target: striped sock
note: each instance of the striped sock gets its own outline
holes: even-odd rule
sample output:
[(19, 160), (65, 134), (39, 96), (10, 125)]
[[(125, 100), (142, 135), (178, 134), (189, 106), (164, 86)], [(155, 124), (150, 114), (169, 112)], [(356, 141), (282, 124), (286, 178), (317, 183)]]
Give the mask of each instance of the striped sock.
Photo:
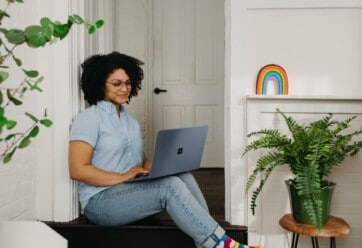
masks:
[(231, 238), (225, 234), (224, 234), (220, 241), (219, 242), (215, 247), (216, 248), (263, 248), (260, 246), (250, 246), (241, 244)]

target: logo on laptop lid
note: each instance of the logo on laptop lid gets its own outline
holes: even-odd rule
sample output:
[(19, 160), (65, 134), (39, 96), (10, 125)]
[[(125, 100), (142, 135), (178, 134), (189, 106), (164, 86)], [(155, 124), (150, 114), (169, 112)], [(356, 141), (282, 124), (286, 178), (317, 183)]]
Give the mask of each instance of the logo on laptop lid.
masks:
[(183, 152), (183, 148), (181, 146), (179, 149), (178, 147), (177, 154), (182, 154)]

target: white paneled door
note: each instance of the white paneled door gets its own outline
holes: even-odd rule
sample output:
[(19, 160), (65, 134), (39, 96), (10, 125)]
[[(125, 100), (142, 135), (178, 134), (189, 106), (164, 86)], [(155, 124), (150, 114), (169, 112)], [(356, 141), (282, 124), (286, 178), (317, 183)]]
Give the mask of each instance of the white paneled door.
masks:
[(224, 1), (220, 0), (154, 0), (153, 5), (153, 55), (154, 61), (152, 98), (153, 102), (153, 118), (152, 129), (154, 133), (159, 129), (185, 127), (197, 125), (209, 125), (208, 135), (202, 163), (202, 167), (224, 167), (224, 37)]

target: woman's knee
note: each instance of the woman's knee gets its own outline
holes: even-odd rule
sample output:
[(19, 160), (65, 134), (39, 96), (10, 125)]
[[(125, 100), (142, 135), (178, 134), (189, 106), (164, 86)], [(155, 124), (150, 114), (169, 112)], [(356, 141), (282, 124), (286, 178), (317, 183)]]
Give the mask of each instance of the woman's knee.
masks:
[(185, 184), (179, 177), (175, 176), (169, 176), (161, 179), (160, 183), (166, 187), (166, 188), (170, 188), (179, 189), (184, 188), (186, 186)]

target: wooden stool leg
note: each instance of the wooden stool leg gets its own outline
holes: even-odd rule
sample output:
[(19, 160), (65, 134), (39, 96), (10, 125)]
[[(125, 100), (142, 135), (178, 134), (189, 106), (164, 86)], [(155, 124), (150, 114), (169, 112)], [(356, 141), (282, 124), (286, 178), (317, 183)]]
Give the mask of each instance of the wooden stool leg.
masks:
[(330, 240), (330, 248), (336, 248), (336, 241), (335, 237), (331, 237)]
[(318, 238), (313, 236), (311, 237), (312, 241), (312, 244), (313, 248), (319, 248), (318, 239)]
[(295, 233), (293, 233), (292, 242), (291, 248), (297, 248), (299, 236), (299, 234)]

